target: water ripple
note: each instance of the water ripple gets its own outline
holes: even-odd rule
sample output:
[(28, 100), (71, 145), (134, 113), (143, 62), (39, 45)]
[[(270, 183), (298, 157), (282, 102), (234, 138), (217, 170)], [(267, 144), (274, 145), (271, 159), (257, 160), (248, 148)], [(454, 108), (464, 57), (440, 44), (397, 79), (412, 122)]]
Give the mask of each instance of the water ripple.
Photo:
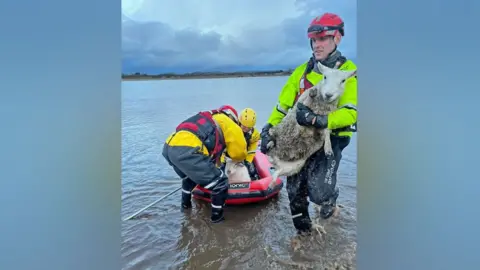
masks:
[[(351, 145), (345, 149), (339, 171), (338, 184), (341, 192), (339, 197), (340, 211), (338, 216), (326, 221), (321, 221), (316, 209), (310, 204), (310, 212), (313, 222), (324, 228), (310, 236), (297, 236), (291, 220), (286, 191), (282, 190), (279, 196), (271, 201), (248, 206), (230, 207), (225, 209), (226, 222), (213, 225), (209, 222), (210, 206), (202, 201), (193, 201), (193, 209), (182, 213), (180, 207), (180, 192), (174, 194), (144, 212), (144, 218), (122, 222), (122, 258), (124, 270), (167, 269), (323, 269), (355, 269), (356, 259), (356, 141), (352, 140)], [(257, 111), (259, 127), (266, 121), (276, 101), (279, 91), (266, 89), (281, 89), (286, 77), (272, 78), (253, 78), (204, 80), (129, 82), (123, 87), (122, 160), (122, 215), (128, 215), (161, 197), (180, 185), (180, 181), (161, 155), (164, 140), (179, 122), (194, 112), (228, 103), (240, 108), (251, 107)], [(196, 90), (189, 90), (193, 82)], [(257, 99), (247, 98), (255, 94)], [(181, 105), (178, 100), (187, 102)]]

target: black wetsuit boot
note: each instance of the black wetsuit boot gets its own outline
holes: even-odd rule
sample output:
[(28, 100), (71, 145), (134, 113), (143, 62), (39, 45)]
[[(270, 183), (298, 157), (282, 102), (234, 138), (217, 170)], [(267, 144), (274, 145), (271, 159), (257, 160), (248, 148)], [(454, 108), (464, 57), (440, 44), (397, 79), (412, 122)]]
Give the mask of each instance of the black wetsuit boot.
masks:
[(182, 182), (182, 202), (181, 207), (182, 205), (182, 210), (192, 208), (191, 195), (191, 191), (195, 188), (196, 184), (191, 180), (189, 178), (185, 178)]
[(223, 208), (213, 208), (212, 206), (211, 222), (213, 223), (217, 223), (221, 222), (225, 220), (223, 212)]
[(228, 195), (228, 178), (224, 175), (222, 175), (222, 176), (218, 183), (212, 188), (211, 197), (211, 204), (212, 208), (211, 213), (211, 222), (214, 223), (218, 223), (224, 220), (225, 221), (223, 208)]
[(321, 208), (320, 215), (323, 219), (327, 219), (331, 217), (334, 214), (336, 206), (336, 202), (339, 195), (339, 189), (335, 187), (335, 191), (332, 197), (327, 201), (323, 203)]

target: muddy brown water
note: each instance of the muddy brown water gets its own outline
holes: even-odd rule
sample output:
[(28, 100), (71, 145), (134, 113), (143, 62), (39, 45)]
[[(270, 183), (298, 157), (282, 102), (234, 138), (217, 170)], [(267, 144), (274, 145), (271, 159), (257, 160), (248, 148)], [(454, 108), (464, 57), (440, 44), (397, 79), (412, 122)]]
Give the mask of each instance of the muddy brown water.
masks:
[[(123, 241), (121, 249), (124, 270), (164, 269), (356, 269), (356, 136), (344, 151), (339, 171), (338, 185), (340, 189), (339, 203), (341, 207), (338, 216), (328, 221), (321, 221), (317, 212), (310, 203), (311, 218), (322, 227), (309, 236), (297, 236), (290, 216), (285, 186), (277, 198), (261, 203), (243, 206), (231, 206), (225, 209), (226, 222), (219, 224), (210, 224), (210, 207), (208, 203), (194, 200), (193, 209), (183, 212), (180, 208), (180, 192), (175, 193), (142, 213), (137, 219), (122, 222), (122, 235)], [(123, 138), (122, 145), (122, 217), (126, 217), (180, 186), (180, 180), (162, 158), (161, 151), (164, 140), (180, 121), (195, 112), (225, 104), (231, 104), (240, 110), (248, 106), (256, 110), (258, 116), (257, 129), (262, 127), (276, 102), (277, 96), (287, 77), (267, 77), (263, 78), (242, 78), (123, 82), (122, 97)]]

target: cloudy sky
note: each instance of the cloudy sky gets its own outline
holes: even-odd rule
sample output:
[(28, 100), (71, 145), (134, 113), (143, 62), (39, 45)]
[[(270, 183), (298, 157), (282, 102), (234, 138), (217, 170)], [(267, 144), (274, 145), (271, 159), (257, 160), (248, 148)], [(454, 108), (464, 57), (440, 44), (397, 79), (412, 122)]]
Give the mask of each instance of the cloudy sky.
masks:
[(356, 0), (272, 0), (268, 1), (248, 0), (236, 1), (214, 0), (184, 0), (179, 2), (162, 0), (122, 0), (122, 20), (123, 72), (176, 72), (278, 69), (292, 68), (307, 60), (312, 55), (306, 33), (309, 22), (316, 16), (324, 12), (333, 12), (339, 14), (346, 22), (346, 34), (340, 47), (342, 53), (348, 57), (356, 57)]

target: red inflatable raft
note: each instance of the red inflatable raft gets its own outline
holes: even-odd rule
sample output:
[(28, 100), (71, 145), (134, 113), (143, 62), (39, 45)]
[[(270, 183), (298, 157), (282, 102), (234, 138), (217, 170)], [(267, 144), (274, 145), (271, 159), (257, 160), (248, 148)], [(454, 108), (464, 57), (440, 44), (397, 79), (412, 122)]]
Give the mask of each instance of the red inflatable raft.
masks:
[[(276, 179), (276, 184), (273, 189), (268, 189), (268, 186), (272, 180), (271, 170), (270, 172), (271, 164), (266, 155), (257, 150), (253, 161), (260, 179), (249, 182), (230, 184), (229, 187), (228, 196), (226, 202), (227, 205), (236, 205), (253, 203), (267, 200), (278, 194), (283, 187), (283, 181), (279, 178)], [(204, 201), (211, 202), (209, 190), (197, 185), (192, 192), (193, 197)]]

